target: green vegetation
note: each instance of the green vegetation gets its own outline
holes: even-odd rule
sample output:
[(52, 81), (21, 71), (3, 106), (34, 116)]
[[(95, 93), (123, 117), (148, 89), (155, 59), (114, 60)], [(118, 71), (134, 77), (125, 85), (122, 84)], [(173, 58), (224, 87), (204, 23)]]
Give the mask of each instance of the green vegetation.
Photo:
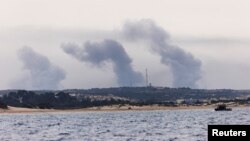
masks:
[(100, 89), (98, 88), (85, 90), (83, 89), (78, 90), (76, 89), (57, 91), (30, 91), (20, 90), (0, 91), (0, 106), (4, 108), (8, 105), (18, 107), (36, 108), (47, 109), (53, 108), (54, 109), (66, 109), (81, 108), (97, 106), (118, 105), (123, 105), (125, 104), (141, 106), (144, 105), (151, 105), (155, 104), (167, 106), (189, 105), (193, 105), (212, 104), (221, 102), (226, 103), (233, 102), (239, 104), (249, 104), (250, 98), (250, 91), (246, 90), (229, 90), (225, 89), (213, 90), (196, 89), (184, 88), (153, 87), (152, 87), (120, 87), (116, 88), (104, 88)]
[(0, 109), (7, 109), (8, 108), (7, 104), (5, 104), (1, 99), (0, 102)]

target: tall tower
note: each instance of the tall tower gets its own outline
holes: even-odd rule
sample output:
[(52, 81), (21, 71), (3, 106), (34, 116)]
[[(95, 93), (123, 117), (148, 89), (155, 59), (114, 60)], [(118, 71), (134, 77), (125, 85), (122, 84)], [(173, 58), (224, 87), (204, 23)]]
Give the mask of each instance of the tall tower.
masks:
[(148, 87), (148, 72), (146, 67), (146, 71), (145, 75), (146, 81), (145, 79), (146, 83), (146, 87)]

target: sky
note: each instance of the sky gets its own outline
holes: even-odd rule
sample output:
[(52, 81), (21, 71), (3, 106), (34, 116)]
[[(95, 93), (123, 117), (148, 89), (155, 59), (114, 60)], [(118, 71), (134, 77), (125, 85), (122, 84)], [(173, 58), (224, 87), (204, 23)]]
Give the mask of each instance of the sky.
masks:
[[(250, 89), (250, 81), (249, 77), (250, 67), (250, 48), (250, 29), (249, 8), (250, 2), (246, 0), (191, 0), (187, 1), (179, 0), (104, 0), (7, 0), (0, 0), (0, 78), (0, 89), (59, 89), (82, 88), (127, 86), (145, 86), (145, 69), (147, 68), (150, 83), (155, 86), (180, 87), (184, 86), (204, 89), (219, 89), (223, 88), (242, 89)], [(123, 81), (127, 78), (127, 83)]]

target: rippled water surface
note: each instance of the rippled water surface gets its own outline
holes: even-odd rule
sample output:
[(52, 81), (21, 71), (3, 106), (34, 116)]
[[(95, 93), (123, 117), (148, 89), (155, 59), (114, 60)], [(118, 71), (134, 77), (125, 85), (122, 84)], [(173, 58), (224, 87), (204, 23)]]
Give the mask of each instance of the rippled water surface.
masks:
[(108, 140), (112, 140), (116, 141), (123, 140), (167, 140), (188, 140), (192, 141), (199, 140), (207, 140), (207, 124), (250, 124), (250, 108), (242, 108), (240, 109), (232, 109), (234, 111), (216, 112), (211, 109), (209, 110), (175, 110), (153, 111), (137, 111), (115, 112), (76, 112), (54, 113), (16, 114), (0, 114), (0, 141), (15, 140), (22, 140), (26, 141), (30, 140), (34, 141), (39, 140), (43, 141), (48, 140), (54, 140), (58, 141), (69, 140), (77, 141)]

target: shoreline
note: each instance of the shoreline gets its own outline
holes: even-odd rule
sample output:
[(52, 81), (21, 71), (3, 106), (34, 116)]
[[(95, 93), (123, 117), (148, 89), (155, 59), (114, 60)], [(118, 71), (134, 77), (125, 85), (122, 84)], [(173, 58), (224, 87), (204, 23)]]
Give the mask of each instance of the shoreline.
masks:
[[(183, 110), (202, 109), (213, 109), (217, 106), (215, 105), (210, 105), (192, 106), (183, 106), (185, 105), (177, 106), (161, 106), (157, 105), (141, 106), (133, 106), (129, 105), (121, 106), (117, 105), (113, 105), (111, 106), (92, 107), (88, 108), (70, 109), (42, 109), (28, 108), (24, 108), (8, 106), (8, 109), (0, 109), (0, 114), (11, 113), (15, 114), (20, 113), (47, 113), (66, 112), (97, 112), (120, 111), (142, 111), (161, 110)], [(234, 108), (250, 108), (250, 105), (230, 105), (227, 107)]]

